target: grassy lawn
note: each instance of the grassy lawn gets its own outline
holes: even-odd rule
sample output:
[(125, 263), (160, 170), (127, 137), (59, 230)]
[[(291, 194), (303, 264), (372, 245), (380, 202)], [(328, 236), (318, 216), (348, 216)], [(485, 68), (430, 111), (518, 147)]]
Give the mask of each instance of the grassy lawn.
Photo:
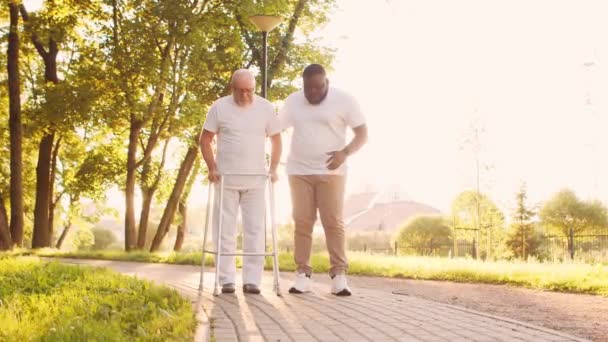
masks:
[[(588, 264), (576, 262), (568, 263), (549, 263), (506, 261), (486, 262), (468, 259), (453, 259), (429, 257), (373, 255), (349, 252), (350, 265), (349, 273), (359, 275), (416, 279), (439, 280), (496, 284), (505, 284), (540, 289), (564, 292), (594, 294), (608, 297), (608, 264)], [(52, 250), (41, 250), (34, 253), (41, 256), (76, 258), (86, 258), (196, 265), (200, 264), (202, 253), (160, 253), (134, 252), (130, 253), (120, 252), (89, 252), (63, 253)], [(315, 254), (312, 258), (313, 269), (318, 273), (329, 272), (329, 262), (326, 254)], [(292, 255), (288, 253), (281, 253), (279, 259), (281, 271), (294, 271), (295, 267)], [(214, 259), (209, 255), (205, 263), (211, 266)], [(271, 270), (272, 264), (268, 258), (265, 267)], [(17, 251), (13, 253), (31, 253), (26, 251)]]
[(0, 260), (0, 331), (0, 341), (183, 341), (192, 340), (196, 322), (191, 304), (173, 290), (131, 277), (120, 275), (107, 269), (99, 268), (69, 266), (54, 262), (47, 263), (25, 258), (7, 258), (5, 254)]

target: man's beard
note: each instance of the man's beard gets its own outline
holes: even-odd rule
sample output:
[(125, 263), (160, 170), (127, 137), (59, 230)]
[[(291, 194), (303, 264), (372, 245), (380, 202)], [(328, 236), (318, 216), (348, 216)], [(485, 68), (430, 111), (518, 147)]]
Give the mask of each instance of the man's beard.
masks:
[(324, 93), (320, 98), (319, 100), (312, 103), (310, 104), (319, 104), (324, 101), (327, 96), (329, 91), (329, 86)]

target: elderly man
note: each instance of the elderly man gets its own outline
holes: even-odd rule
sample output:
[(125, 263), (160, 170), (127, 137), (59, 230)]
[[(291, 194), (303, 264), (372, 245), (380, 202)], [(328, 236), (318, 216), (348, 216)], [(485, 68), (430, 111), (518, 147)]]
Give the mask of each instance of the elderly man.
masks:
[[(316, 220), (318, 210), (325, 233), (327, 247), (330, 257), (330, 275), (333, 280), (331, 292), (338, 296), (351, 296), (345, 274), (348, 266), (345, 251), (345, 243), (343, 213), (344, 194), (346, 171), (345, 160), (362, 147), (367, 140), (367, 128), (364, 117), (356, 100), (351, 96), (335, 88), (330, 88), (324, 68), (316, 63), (305, 68), (303, 75), (303, 91), (294, 92), (286, 99), (279, 115), (283, 128), (294, 127), (290, 153), (287, 162), (287, 172), (292, 195), (293, 217), (295, 224), (295, 241), (294, 256), (297, 267), (297, 276), (294, 286), (290, 289), (290, 293), (301, 293), (311, 291), (311, 280), (312, 268), (310, 264), (313, 226)], [(346, 145), (346, 131), (348, 126), (354, 131), (354, 139)]]
[[(280, 125), (272, 105), (269, 101), (254, 94), (256, 85), (254, 76), (249, 70), (241, 69), (234, 73), (231, 81), (232, 95), (221, 98), (213, 103), (207, 115), (199, 140), (202, 154), (209, 171), (208, 177), (210, 182), (215, 183), (216, 194), (219, 194), (219, 185), (220, 177), (224, 177), (224, 184), (222, 226), (222, 236), (218, 238), (219, 206), (219, 195), (215, 196), (214, 210), (213, 239), (221, 238), (221, 253), (234, 253), (236, 248), (237, 222), (237, 213), (240, 205), (243, 227), (243, 249), (245, 253), (264, 253), (265, 243), (264, 238), (265, 192), (266, 176), (259, 176), (269, 172), (273, 182), (277, 180), (276, 170), (280, 160), (281, 150)], [(264, 262), (264, 256), (244, 256), (243, 261), (243, 293), (259, 294)], [(223, 293), (234, 293), (236, 269), (235, 256), (222, 256), (219, 273), (219, 277)], [(266, 167), (265, 144), (268, 136), (272, 145), (269, 171)], [(217, 157), (214, 157), (212, 142), (217, 134)], [(228, 174), (242, 174), (236, 177)]]

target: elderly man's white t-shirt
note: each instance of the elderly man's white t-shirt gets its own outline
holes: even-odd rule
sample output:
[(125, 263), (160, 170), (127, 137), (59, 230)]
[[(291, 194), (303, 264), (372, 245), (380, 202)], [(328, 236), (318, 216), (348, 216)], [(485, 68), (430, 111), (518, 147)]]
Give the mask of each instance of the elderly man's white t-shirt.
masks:
[[(223, 174), (229, 173), (236, 174), (267, 174), (265, 147), (266, 143), (266, 138), (280, 133), (281, 127), (272, 104), (262, 97), (255, 95), (252, 104), (244, 107), (237, 105), (232, 96), (226, 96), (215, 101), (209, 110), (204, 124), (203, 129), (217, 134), (217, 152), (216, 161), (219, 172)], [(264, 185), (265, 177), (238, 176), (229, 176), (225, 178), (225, 187), (243, 189), (259, 187)]]
[(309, 103), (305, 97), (303, 91), (296, 92), (287, 97), (279, 113), (279, 118), (283, 129), (293, 127), (290, 151), (287, 162), (287, 175), (321, 175), (328, 174), (343, 175), (347, 172), (345, 164), (335, 170), (329, 170), (327, 166), (328, 152), (340, 150), (346, 146), (346, 135), (347, 127), (353, 128), (365, 124), (365, 118), (357, 101), (350, 95), (338, 89), (330, 87), (327, 96), (320, 104), (314, 105)]

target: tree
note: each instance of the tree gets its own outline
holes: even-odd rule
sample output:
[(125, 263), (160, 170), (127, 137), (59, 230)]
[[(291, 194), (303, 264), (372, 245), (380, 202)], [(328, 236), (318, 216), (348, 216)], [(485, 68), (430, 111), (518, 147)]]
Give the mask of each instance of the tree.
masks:
[(22, 148), (23, 132), (21, 116), (21, 88), (19, 64), (19, 5), (17, 1), (10, 0), (8, 3), (10, 15), (10, 27), (8, 37), (8, 47), (7, 62), (10, 117), (9, 121), (10, 131), (10, 190), (11, 210), (10, 229), (11, 247), (14, 243), (19, 246), (23, 245), (24, 214), (23, 191), (22, 166)]
[[(270, 91), (270, 99), (282, 99), (295, 90), (293, 80), (299, 77), (303, 69), (312, 62), (325, 65), (329, 69), (333, 58), (333, 50), (322, 45), (319, 39), (310, 38), (310, 33), (326, 24), (329, 20), (327, 14), (336, 4), (336, 0), (280, 0), (259, 2), (259, 1), (246, 0), (239, 2), (232, 2), (228, 8), (235, 13), (235, 18), (241, 31), (242, 39), (248, 48), (243, 59), (248, 61), (247, 67), (254, 65), (261, 66), (263, 55), (261, 42), (256, 39), (256, 28), (249, 22), (248, 17), (253, 14), (266, 13), (274, 13), (286, 18), (286, 22), (275, 29), (269, 37), (268, 52), (269, 59), (268, 68), (268, 84)], [(304, 34), (303, 42), (294, 43), (294, 36), (296, 28), (300, 28)], [(261, 79), (256, 83), (261, 86)]]
[[(64, 150), (64, 166), (61, 170), (61, 184), (62, 194), (67, 195), (69, 200), (64, 219), (63, 230), (56, 244), (56, 248), (61, 248), (75, 220), (82, 216), (82, 209), (80, 203), (81, 197), (86, 197), (98, 203), (105, 201), (106, 192), (110, 186), (120, 184), (125, 159), (122, 150), (122, 140), (118, 138), (107, 142), (98, 138), (104, 136), (103, 131), (83, 141), (71, 141)], [(97, 210), (97, 215), (83, 219), (88, 222), (95, 222), (103, 214), (103, 210)], [(93, 147), (85, 153), (86, 146)]]
[[(172, 193), (168, 200), (151, 249), (158, 249), (173, 222), (178, 206), (185, 211), (186, 207), (180, 207), (178, 201), (183, 197), (184, 185), (193, 168), (195, 156), (199, 153), (197, 138), (207, 109), (211, 102), (219, 97), (227, 95), (229, 90), (228, 83), (231, 74), (235, 69), (254, 65), (261, 66), (261, 46), (254, 36), (255, 29), (247, 18), (250, 14), (265, 13), (277, 13), (289, 19), (272, 32), (268, 55), (275, 57), (269, 62), (269, 82), (271, 94), (274, 98), (282, 98), (294, 89), (292, 82), (299, 77), (304, 66), (312, 61), (329, 65), (333, 57), (331, 50), (324, 48), (307, 37), (303, 43), (293, 43), (293, 35), (297, 25), (307, 32), (328, 21), (325, 11), (334, 4), (334, 0), (302, 0), (254, 2), (249, 0), (237, 2), (224, 2), (214, 13), (214, 19), (197, 31), (193, 32), (189, 38), (199, 40), (203, 43), (194, 44), (185, 79), (191, 80), (186, 87), (191, 90), (181, 107), (181, 120), (173, 126), (178, 127), (176, 133), (188, 149), (180, 166)], [(233, 30), (233, 26), (238, 26), (241, 32)], [(196, 71), (199, 75), (193, 76), (191, 71)]]
[(525, 184), (523, 184), (516, 196), (517, 205), (513, 214), (509, 237), (507, 238), (506, 243), (510, 250), (517, 257), (526, 260), (528, 255), (535, 255), (540, 244), (540, 240), (536, 230), (536, 226), (532, 220), (535, 216), (535, 212), (527, 206), (526, 200), (527, 198), (527, 190)]
[[(466, 237), (474, 239), (474, 245), (475, 251), (480, 250), (479, 246), (485, 246), (485, 257), (492, 257), (492, 251), (499, 248), (505, 235), (504, 226), (504, 216), (498, 208), (489, 197), (474, 190), (469, 190), (463, 192), (456, 197), (452, 204), (452, 213), (454, 230), (464, 228), (464, 234), (457, 230), (455, 238)], [(476, 234), (472, 234), (473, 230)]]
[(447, 225), (443, 217), (439, 216), (416, 216), (408, 221), (399, 231), (397, 239), (398, 245), (403, 246), (411, 246), (420, 254), (426, 254), (430, 255), (434, 254), (435, 250), (441, 246), (451, 244), (452, 238), (452, 234), (451, 230)]
[(579, 199), (574, 192), (568, 189), (564, 189), (556, 194), (548, 201), (542, 207), (540, 214), (542, 224), (547, 228), (555, 231), (568, 237), (568, 248), (571, 258), (574, 258), (574, 235), (599, 227), (605, 227), (608, 223), (608, 219), (606, 209), (600, 201), (583, 201)]
[[(138, 232), (135, 226), (135, 188), (138, 169), (147, 163), (163, 134), (168, 128), (177, 107), (174, 101), (167, 108), (165, 102), (166, 98), (179, 102), (184, 99), (176, 94), (172, 97), (167, 88), (171, 78), (175, 76), (171, 67), (177, 65), (181, 55), (189, 50), (180, 48), (182, 42), (195, 31), (196, 26), (207, 21), (214, 21), (206, 10), (218, 7), (221, 2), (207, 1), (142, 1), (137, 4), (113, 0), (110, 4), (111, 8), (110, 24), (105, 29), (109, 38), (109, 54), (110, 66), (115, 76), (114, 81), (118, 95), (115, 109), (126, 117), (129, 129), (126, 166), (125, 195), (126, 206), (125, 219), (125, 247), (127, 251), (137, 248), (137, 241), (145, 241), (145, 236), (138, 240)], [(142, 157), (138, 158), (139, 145), (142, 145)]]
[(139, 249), (143, 249), (146, 244), (147, 231), (149, 222), (150, 211), (154, 197), (154, 195), (159, 186), (164, 174), (164, 167), (166, 159), (167, 149), (171, 138), (167, 138), (164, 143), (164, 147), (162, 151), (162, 156), (160, 162), (156, 162), (151, 158), (146, 161), (143, 165), (140, 180), (140, 185), (143, 201), (140, 216), (137, 247)]
[(87, 112), (76, 112), (80, 107), (72, 107), (75, 102), (70, 100), (78, 97), (78, 93), (74, 93), (69, 84), (64, 84), (60, 78), (60, 74), (66, 77), (74, 60), (74, 52), (67, 48), (65, 50), (71, 57), (64, 60), (58, 59), (62, 47), (67, 47), (70, 42), (74, 46), (79, 41), (80, 35), (76, 28), (81, 28), (85, 18), (98, 9), (95, 1), (83, 1), (70, 0), (58, 2), (52, 1), (46, 2), (41, 10), (36, 13), (29, 13), (23, 3), (19, 8), (26, 30), (31, 37), (31, 41), (43, 63), (43, 80), (40, 85), (40, 91), (42, 95), (42, 101), (34, 105), (32, 112), (36, 114), (37, 127), (40, 137), (38, 160), (36, 168), (36, 198), (34, 212), (34, 230), (32, 240), (32, 247), (36, 248), (50, 246), (53, 234), (53, 220), (54, 210), (57, 204), (55, 200), (55, 186), (57, 163), (63, 133), (72, 131), (76, 121), (72, 114), (82, 115)]

